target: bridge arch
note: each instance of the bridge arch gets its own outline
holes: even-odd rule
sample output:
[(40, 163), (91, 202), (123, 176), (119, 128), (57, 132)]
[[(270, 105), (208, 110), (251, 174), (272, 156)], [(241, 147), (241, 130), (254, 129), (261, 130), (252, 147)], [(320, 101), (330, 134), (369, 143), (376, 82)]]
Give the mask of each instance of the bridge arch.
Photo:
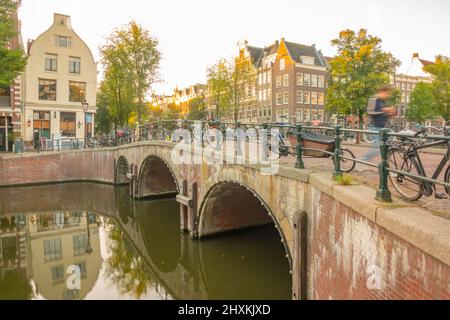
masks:
[(155, 197), (167, 195), (174, 195), (179, 193), (180, 189), (178, 179), (171, 166), (166, 160), (156, 155), (148, 155), (143, 161), (140, 167), (137, 183), (137, 198), (151, 197), (151, 196)]
[(127, 173), (129, 173), (130, 169), (128, 160), (125, 156), (121, 156), (117, 159), (116, 164), (115, 170), (114, 183), (117, 185), (122, 185), (129, 184), (129, 181), (127, 177)]
[(237, 181), (220, 181), (209, 188), (202, 200), (199, 211), (197, 232), (200, 239), (215, 234), (228, 232), (240, 229), (273, 224), (281, 238), (290, 267), (292, 270), (292, 259), (285, 234), (275, 214), (259, 194), (247, 185)]

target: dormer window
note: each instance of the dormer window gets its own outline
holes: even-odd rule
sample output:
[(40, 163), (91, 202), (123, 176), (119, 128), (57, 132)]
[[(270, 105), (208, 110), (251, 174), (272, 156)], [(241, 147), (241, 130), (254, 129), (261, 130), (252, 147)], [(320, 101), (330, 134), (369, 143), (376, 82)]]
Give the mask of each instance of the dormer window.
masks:
[(62, 36), (58, 35), (56, 36), (55, 37), (55, 45), (61, 47), (71, 47), (72, 45), (72, 38), (70, 37)]
[(314, 65), (315, 61), (314, 57), (308, 56), (301, 56), (300, 58), (303, 64), (312, 65)]

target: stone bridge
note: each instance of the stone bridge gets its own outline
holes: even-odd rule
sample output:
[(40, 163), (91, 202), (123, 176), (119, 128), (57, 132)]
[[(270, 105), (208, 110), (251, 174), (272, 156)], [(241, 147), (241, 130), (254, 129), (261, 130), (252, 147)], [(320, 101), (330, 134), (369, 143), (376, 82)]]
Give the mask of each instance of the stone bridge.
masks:
[(0, 160), (0, 185), (5, 186), (76, 181), (85, 181), (129, 185), (129, 194), (134, 198), (157, 197), (176, 195), (180, 206), (180, 228), (197, 238), (265, 224), (273, 224), (279, 233), (291, 266), (294, 299), (343, 299), (429, 298), (450, 299), (450, 222), (412, 205), (396, 200), (392, 205), (373, 201), (375, 191), (364, 185), (340, 185), (333, 182), (329, 172), (316, 172), (280, 166), (275, 174), (264, 174), (264, 165), (230, 164), (215, 160), (217, 155), (202, 156), (197, 164), (188, 164), (173, 160), (199, 155), (195, 149), (176, 150), (171, 142), (142, 142), (115, 148), (35, 155)]

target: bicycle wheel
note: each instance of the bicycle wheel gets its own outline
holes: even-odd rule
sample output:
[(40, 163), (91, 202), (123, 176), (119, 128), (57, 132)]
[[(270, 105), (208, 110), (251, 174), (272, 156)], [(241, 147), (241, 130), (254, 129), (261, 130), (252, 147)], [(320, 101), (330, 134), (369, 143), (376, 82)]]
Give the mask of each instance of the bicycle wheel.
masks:
[[(444, 181), (448, 184), (450, 184), (450, 164), (447, 168), (445, 175), (445, 179)], [(450, 195), (450, 187), (445, 187), (446, 192)]]
[[(392, 172), (389, 172), (389, 179), (396, 190), (401, 196), (403, 198), (409, 201), (416, 201), (422, 197), (421, 187), (422, 183), (416, 179), (400, 174)], [(416, 175), (420, 175), (419, 166), (414, 158), (405, 158), (405, 153), (403, 150), (394, 148), (389, 151), (388, 156), (388, 164), (390, 168), (401, 171)]]
[[(350, 160), (342, 158), (341, 157), (340, 168), (341, 166), (341, 171), (346, 173), (350, 172), (354, 169), (356, 165), (355, 161)], [(350, 158), (355, 158), (353, 152), (348, 149), (344, 149), (346, 148), (342, 149), (341, 150), (340, 155), (343, 156)], [(333, 158), (333, 163), (334, 161), (334, 156)]]

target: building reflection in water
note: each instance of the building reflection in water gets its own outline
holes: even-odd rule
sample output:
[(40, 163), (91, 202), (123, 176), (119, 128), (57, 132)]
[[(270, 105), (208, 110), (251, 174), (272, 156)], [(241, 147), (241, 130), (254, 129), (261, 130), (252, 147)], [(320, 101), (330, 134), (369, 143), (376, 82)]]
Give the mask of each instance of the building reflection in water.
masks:
[[(201, 241), (192, 241), (189, 236), (180, 233), (179, 216), (179, 205), (172, 199), (152, 201), (135, 201), (128, 196), (127, 187), (115, 188), (108, 186), (82, 183), (22, 188), (3, 189), (0, 195), (0, 299), (289, 299), (291, 290), (289, 267), (282, 245), (274, 228), (268, 228)], [(81, 276), (79, 289), (69, 288), (66, 280), (72, 275), (66, 272), (70, 266), (78, 266)]]

